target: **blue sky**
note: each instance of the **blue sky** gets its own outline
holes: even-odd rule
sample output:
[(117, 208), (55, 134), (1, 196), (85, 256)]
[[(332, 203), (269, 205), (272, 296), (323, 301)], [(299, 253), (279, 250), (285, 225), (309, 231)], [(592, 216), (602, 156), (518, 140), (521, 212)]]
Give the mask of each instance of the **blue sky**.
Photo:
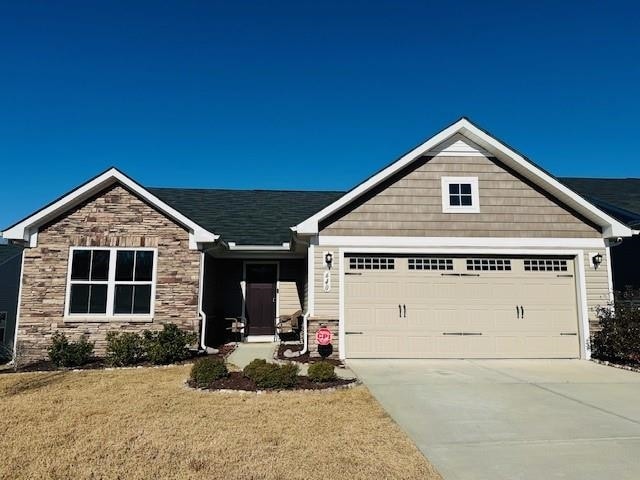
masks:
[(347, 189), (463, 114), (558, 175), (623, 177), (640, 175), (639, 159), (635, 146), (640, 106), (640, 7), (632, 2), (355, 2), (232, 2), (234, 6), (216, 2), (0, 1), (0, 170), (3, 182), (0, 191), (0, 227), (5, 227), (113, 164), (147, 186), (255, 188)]

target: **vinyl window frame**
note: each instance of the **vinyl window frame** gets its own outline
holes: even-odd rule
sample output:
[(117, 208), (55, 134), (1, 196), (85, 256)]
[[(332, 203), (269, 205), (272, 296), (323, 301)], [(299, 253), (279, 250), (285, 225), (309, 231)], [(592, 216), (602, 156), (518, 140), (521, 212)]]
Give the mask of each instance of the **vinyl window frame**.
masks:
[[(64, 314), (64, 322), (152, 322), (155, 314), (155, 307), (157, 276), (158, 248), (148, 247), (112, 247), (93, 246), (89, 247), (70, 247), (68, 262)], [(81, 280), (71, 280), (73, 257), (74, 251), (106, 250), (110, 252), (108, 276), (107, 281), (98, 281), (94, 282)], [(144, 251), (153, 252), (152, 282), (122, 281), (116, 281), (116, 260), (118, 251)], [(101, 283), (107, 285), (107, 302), (106, 313), (70, 313), (71, 287), (75, 283)], [(114, 313), (115, 295), (115, 285), (126, 285), (147, 284), (151, 284), (150, 312), (144, 314)]]
[[(480, 213), (479, 190), (479, 184), (478, 177), (464, 177), (442, 176), (441, 181), (442, 209), (443, 213)], [(468, 206), (458, 205), (450, 205), (450, 199), (449, 186), (456, 184), (469, 184), (471, 187), (471, 193), (472, 205)]]

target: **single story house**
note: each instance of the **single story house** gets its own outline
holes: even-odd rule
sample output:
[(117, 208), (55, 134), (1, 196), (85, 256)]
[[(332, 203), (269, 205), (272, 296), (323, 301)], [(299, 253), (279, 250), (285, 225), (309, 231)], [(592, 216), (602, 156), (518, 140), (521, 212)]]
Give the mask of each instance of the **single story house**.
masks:
[(633, 235), (633, 229), (572, 189), (491, 134), (462, 117), (347, 192), (262, 191), (147, 188), (113, 167), (4, 230), (3, 237), (24, 246), (16, 337), (21, 353), (35, 359), (44, 357), (53, 332), (88, 336), (103, 352), (106, 332), (154, 329), (169, 321), (198, 334), (203, 349), (236, 334), (246, 341), (272, 341), (282, 328), (300, 329), (304, 349), (316, 353), (315, 332), (322, 325), (333, 331), (333, 355), (344, 358), (588, 358), (588, 334), (597, 324), (596, 308), (609, 302), (613, 292), (610, 247)]
[(15, 245), (0, 243), (0, 363), (11, 359), (13, 351), (16, 313), (17, 309), (22, 247)]

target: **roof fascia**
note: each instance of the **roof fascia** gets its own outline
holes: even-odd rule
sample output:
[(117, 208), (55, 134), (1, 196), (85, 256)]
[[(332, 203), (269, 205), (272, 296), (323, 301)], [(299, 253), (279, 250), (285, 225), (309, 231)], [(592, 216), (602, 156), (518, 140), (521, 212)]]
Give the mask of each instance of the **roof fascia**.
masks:
[(561, 183), (552, 176), (506, 145), (476, 126), (466, 118), (462, 118), (401, 157), (395, 162), (371, 177), (319, 212), (291, 228), (299, 235), (310, 235), (317, 234), (319, 222), (349, 204), (360, 196), (412, 162), (427, 153), (452, 136), (459, 133), (479, 146), (493, 154), (507, 165), (592, 221), (603, 228), (603, 237), (626, 236), (631, 236), (632, 232), (630, 228), (607, 214)]
[(37, 236), (38, 228), (47, 222), (55, 218), (69, 209), (115, 183), (119, 183), (143, 199), (189, 231), (189, 244), (191, 249), (197, 249), (197, 243), (215, 242), (220, 237), (203, 228), (193, 221), (158, 198), (132, 179), (115, 168), (111, 168), (103, 173), (73, 190), (50, 204), (2, 232), (4, 238), (28, 243), (31, 248), (37, 246)]

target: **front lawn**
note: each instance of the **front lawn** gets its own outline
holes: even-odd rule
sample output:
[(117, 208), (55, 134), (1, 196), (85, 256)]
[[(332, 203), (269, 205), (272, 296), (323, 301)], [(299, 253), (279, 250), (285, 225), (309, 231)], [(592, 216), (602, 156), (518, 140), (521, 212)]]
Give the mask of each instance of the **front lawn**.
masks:
[(368, 479), (372, 478), (439, 479), (439, 475), (381, 408), (364, 387), (326, 393), (289, 392), (265, 394), (224, 394), (189, 390), (184, 385), (190, 366), (104, 371), (23, 373), (0, 375), (0, 430), (2, 434), (1, 478), (182, 479), (324, 479), (329, 478)]

